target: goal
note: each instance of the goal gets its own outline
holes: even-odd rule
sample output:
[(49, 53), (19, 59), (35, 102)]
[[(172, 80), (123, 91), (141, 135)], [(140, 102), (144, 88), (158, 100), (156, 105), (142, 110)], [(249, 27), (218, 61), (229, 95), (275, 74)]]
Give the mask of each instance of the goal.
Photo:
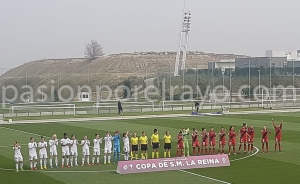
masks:
[[(123, 101), (121, 102), (122, 104), (123, 112), (149, 112), (154, 111), (155, 107), (154, 101)], [(117, 111), (118, 105), (118, 101), (114, 100), (110, 100), (112, 101), (103, 101), (94, 103), (93, 107), (95, 111), (99, 112), (100, 111), (106, 112), (107, 111), (111, 112), (112, 111)]]
[(76, 115), (76, 105), (74, 104), (49, 104), (47, 105), (25, 105), (11, 106), (10, 109), (10, 114), (16, 114), (19, 116), (25, 115), (32, 116), (39, 115), (37, 116), (46, 115)]

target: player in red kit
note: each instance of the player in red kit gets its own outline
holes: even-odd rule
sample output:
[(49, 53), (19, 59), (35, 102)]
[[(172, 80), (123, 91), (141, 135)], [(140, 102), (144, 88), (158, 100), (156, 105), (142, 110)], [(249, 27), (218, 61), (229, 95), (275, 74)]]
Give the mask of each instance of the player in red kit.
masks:
[(231, 149), (231, 145), (233, 148), (233, 152), (236, 156), (236, 148), (235, 150), (236, 142), (236, 133), (233, 126), (230, 126), (228, 135), (229, 137), (228, 145), (229, 147), (228, 155), (230, 155)]
[(247, 140), (248, 136), (247, 129), (247, 124), (245, 123), (243, 123), (243, 125), (239, 132), (239, 136), (238, 136), (240, 140), (239, 151), (239, 153), (242, 147), (243, 144), (244, 146), (244, 152), (246, 155)]
[(202, 139), (202, 149), (201, 151), (203, 155), (205, 150), (205, 154), (208, 154), (208, 150), (207, 148), (209, 143), (208, 138), (209, 140), (209, 134), (207, 133), (205, 128), (202, 128), (202, 135), (201, 133)]
[(226, 144), (226, 131), (223, 126), (222, 128), (221, 126), (221, 129), (219, 133), (219, 155), (220, 153), (224, 154), (224, 147)]
[(262, 151), (264, 154), (264, 145), (266, 145), (266, 152), (269, 153), (268, 144), (268, 134), (271, 134), (271, 132), (267, 129), (266, 124), (263, 128), (262, 132), (261, 130), (262, 136)]
[(209, 144), (210, 142), (209, 154), (215, 154), (215, 148), (216, 142), (215, 137), (216, 139), (216, 134), (213, 127), (211, 127), (209, 134)]
[(183, 156), (183, 147), (184, 149), (183, 142), (183, 138), (182, 131), (179, 131), (179, 134), (177, 136), (177, 147), (176, 156), (178, 157), (181, 156), (179, 157)]
[(272, 121), (275, 131), (275, 153), (277, 150), (277, 145), (280, 152), (282, 151), (281, 148), (282, 131), (282, 129), (283, 122), (281, 119), (281, 123), (278, 125), (276, 125), (273, 118), (272, 117)]
[(193, 152), (194, 156), (196, 156), (196, 147), (198, 150), (198, 155), (200, 155), (200, 144), (198, 139), (199, 135), (198, 131), (196, 130), (198, 129), (193, 128), (192, 138), (192, 142)]
[(254, 145), (253, 146), (254, 140), (254, 138), (255, 132), (252, 124), (250, 124), (250, 126), (247, 131), (248, 135), (248, 153), (251, 153), (249, 152), (253, 153)]

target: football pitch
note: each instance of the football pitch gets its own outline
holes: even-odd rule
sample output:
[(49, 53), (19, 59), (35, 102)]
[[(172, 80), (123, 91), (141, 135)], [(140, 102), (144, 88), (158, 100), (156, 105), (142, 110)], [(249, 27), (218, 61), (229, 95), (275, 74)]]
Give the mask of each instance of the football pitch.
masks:
[[(6, 124), (0, 125), (0, 179), (1, 183), (73, 183), (128, 183), (135, 184), (160, 183), (164, 184), (187, 183), (257, 183), (300, 183), (300, 179), (298, 175), (300, 168), (300, 145), (299, 138), (300, 130), (299, 113), (277, 113), (275, 114), (260, 114), (190, 117), (158, 118), (97, 121), (65, 122), (49, 123), (21, 124)], [(91, 142), (96, 132), (102, 137), (104, 136), (106, 131), (113, 132), (118, 129), (121, 133), (128, 131), (137, 133), (139, 137), (144, 130), (149, 138), (156, 127), (159, 131), (160, 138), (162, 138), (166, 130), (169, 130), (172, 136), (172, 156), (175, 156), (176, 150), (176, 136), (181, 128), (196, 128), (200, 131), (203, 126), (209, 129), (212, 125), (217, 133), (222, 125), (228, 130), (230, 125), (235, 126), (236, 132), (242, 126), (242, 122), (253, 125), (255, 129), (255, 148), (254, 153), (250, 154), (239, 153), (236, 155), (230, 155), (231, 166), (227, 167), (199, 169), (159, 172), (121, 175), (116, 173), (117, 164), (103, 164), (103, 150), (100, 157), (101, 165), (91, 166), (50, 169), (48, 160), (48, 170), (29, 171), (28, 151), (27, 144), (32, 135), (38, 143), (41, 135), (45, 136), (47, 142), (54, 133), (58, 135), (58, 139), (62, 138), (64, 132), (76, 135), (77, 140), (81, 140), (84, 134), (88, 135), (88, 138)], [(273, 117), (278, 124), (281, 119), (284, 121), (282, 134), (283, 136), (282, 146), (283, 152), (274, 152), (274, 136), (275, 132), (271, 120)], [(18, 141), (22, 146), (21, 150), (24, 160), (24, 171), (15, 172), (15, 165), (13, 157), (14, 153), (12, 147), (14, 141)], [(273, 133), (269, 137), (269, 147), (270, 153), (261, 153), (261, 130), (263, 125), (267, 125), (269, 130)], [(61, 148), (59, 144), (58, 150), (59, 164), (61, 166)], [(79, 155), (78, 161), (81, 165), (81, 147), (78, 146)], [(163, 142), (161, 139), (160, 156), (163, 157)], [(193, 154), (190, 142), (190, 154)], [(149, 155), (151, 155), (151, 148), (149, 148)], [(226, 153), (229, 148), (226, 146)], [(37, 169), (40, 166), (38, 161)]]

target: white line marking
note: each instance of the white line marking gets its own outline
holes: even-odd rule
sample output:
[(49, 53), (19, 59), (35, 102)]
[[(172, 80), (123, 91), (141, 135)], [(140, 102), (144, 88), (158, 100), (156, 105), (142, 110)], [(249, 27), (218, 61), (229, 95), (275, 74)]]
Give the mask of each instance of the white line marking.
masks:
[[(13, 129), (5, 127), (0, 127), (3, 129), (14, 131), (18, 132), (32, 135), (37, 136), (43, 136), (38, 134), (37, 134), (23, 131), (15, 129)], [(51, 137), (44, 136), (44, 137), (49, 138)]]
[[(230, 184), (230, 183), (220, 180), (212, 178), (198, 174), (191, 172), (190, 172), (183, 170), (179, 170), (179, 171), (189, 174), (201, 177), (215, 181), (222, 183), (229, 184)], [(242, 160), (253, 156), (257, 154), (259, 151), (259, 149), (258, 148), (254, 146), (254, 147), (256, 150), (256, 152), (255, 152), (250, 155), (240, 158), (231, 160), (231, 162), (236, 161)]]
[(191, 172), (190, 172), (183, 170), (178, 170), (181, 172), (193, 175), (197, 176), (211, 180), (222, 183), (227, 184), (231, 184), (231, 183), (224, 181), (212, 178), (198, 174)]
[(168, 118), (185, 117), (189, 115), (187, 114), (167, 114), (165, 115), (151, 115), (133, 116), (125, 116), (107, 117), (99, 117), (81, 118), (71, 118), (53, 119), (49, 119), (31, 120), (24, 120), (14, 121), (10, 123), (6, 122), (0, 123), (3, 124), (23, 124), (30, 123), (28, 124), (35, 123), (48, 123), (67, 122), (73, 122), (92, 121), (101, 121), (120, 120), (124, 120), (139, 119), (143, 119), (162, 118)]
[(0, 170), (9, 171), (15, 171), (15, 169), (8, 169), (0, 168)]
[[(9, 145), (5, 146), (0, 146), (0, 148), (15, 147), (13, 146), (15, 145)], [(26, 146), (28, 144), (19, 144), (22, 146)]]
[[(48, 171), (42, 170), (38, 170), (36, 171), (32, 171), (33, 172), (45, 172), (52, 173), (50, 172), (57, 173), (99, 173), (112, 172), (116, 172), (116, 170), (93, 170), (89, 171), (83, 170), (85, 171), (80, 170), (68, 171), (54, 171), (46, 170)], [(8, 169), (0, 168), (0, 170), (7, 171), (17, 171), (14, 169)], [(22, 170), (24, 171), (19, 170), (19, 172), (32, 172), (30, 171), (32, 170)]]
[[(16, 173), (16, 170), (14, 169), (10, 169), (0, 168), (0, 170), (7, 171), (15, 171)], [(25, 172), (23, 171), (28, 172), (32, 170), (22, 170), (24, 171), (20, 170), (18, 171), (21, 172)]]
[(258, 148), (254, 146), (254, 147), (256, 150), (256, 152), (252, 153), (252, 154), (245, 157), (240, 158), (232, 160), (231, 161), (231, 162), (245, 159), (251, 157), (255, 155), (259, 152), (259, 149)]

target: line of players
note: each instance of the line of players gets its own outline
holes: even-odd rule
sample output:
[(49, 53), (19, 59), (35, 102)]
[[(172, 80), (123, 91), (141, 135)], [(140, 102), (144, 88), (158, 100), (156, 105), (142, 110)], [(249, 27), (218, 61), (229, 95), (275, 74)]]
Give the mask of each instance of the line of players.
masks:
[[(238, 137), (240, 143), (238, 150), (240, 152), (243, 146), (244, 153), (253, 153), (254, 147), (254, 141), (255, 133), (252, 123), (248, 128), (246, 123), (243, 123), (242, 127), (239, 131), (237, 136), (233, 126), (230, 126), (228, 134), (228, 156), (232, 153), (236, 155), (236, 137)], [(216, 154), (216, 139), (217, 135), (212, 126), (208, 133), (205, 128), (202, 128), (202, 133), (200, 135), (196, 129), (193, 129), (192, 137), (193, 155), (208, 154)], [(187, 148), (187, 154), (189, 157), (188, 146), (188, 142), (183, 138), (186, 134), (186, 130), (184, 128), (179, 134), (177, 138), (178, 142), (177, 147), (177, 156), (180, 156), (180, 151), (182, 156), (185, 156), (185, 148)], [(282, 129), (283, 125), (283, 121), (279, 124), (275, 123), (272, 117), (272, 123), (275, 130), (275, 153), (277, 150), (281, 152)], [(265, 153), (265, 147), (268, 154), (269, 152), (269, 144), (268, 134), (271, 134), (266, 125), (262, 128), (261, 134), (262, 152)], [(219, 141), (218, 154), (224, 154), (224, 148), (226, 145), (226, 130), (222, 126), (219, 132)], [(201, 136), (201, 141), (202, 145), (200, 150), (200, 143), (198, 139)]]
[[(116, 160), (120, 160), (120, 135), (118, 130), (113, 137), (110, 132), (106, 132), (106, 136), (104, 138), (100, 138), (99, 134), (95, 132), (95, 137), (93, 140), (93, 151), (92, 164), (90, 164), (90, 148), (91, 144), (86, 135), (84, 135), (83, 140), (79, 143), (75, 136), (76, 135), (71, 135), (71, 139), (68, 138), (68, 134), (64, 132), (64, 137), (60, 141), (61, 146), (62, 150), (62, 168), (66, 167), (79, 166), (77, 161), (78, 155), (78, 145), (82, 146), (82, 159), (81, 166), (84, 166), (86, 160), (88, 166), (96, 164), (100, 165), (100, 144), (102, 144), (102, 140), (104, 140), (105, 147), (104, 150), (104, 164), (109, 163), (110, 165), (111, 161), (112, 145), (114, 145), (114, 163)], [(39, 148), (39, 152), (40, 166), (41, 170), (47, 169), (47, 161), (48, 157), (47, 148), (49, 145), (50, 157), (49, 161), (50, 163), (50, 167), (53, 168), (53, 158), (55, 162), (55, 167), (58, 168), (58, 164), (57, 149), (59, 141), (57, 137), (55, 133), (47, 143), (42, 135), (40, 143), (36, 143), (33, 137), (30, 138), (30, 142), (28, 143), (30, 168), (32, 170), (37, 170), (37, 148)], [(20, 163), (20, 169), (23, 170), (23, 158), (21, 152), (21, 147), (18, 142), (15, 142), (13, 148), (15, 153), (14, 157), (16, 164), (16, 171), (18, 171)], [(130, 151), (128, 132), (123, 134), (124, 150), (128, 150), (128, 154), (124, 156), (125, 160), (129, 160), (129, 149)], [(66, 165), (64, 164), (66, 160)]]
[[(244, 145), (244, 153), (253, 153), (255, 132), (251, 124), (248, 128), (245, 122), (242, 127), (239, 131), (238, 136), (233, 126), (230, 126), (228, 134), (226, 134), (226, 131), (223, 126), (219, 132), (219, 141), (218, 154), (224, 154), (224, 148), (226, 144), (226, 135), (228, 135), (228, 154), (236, 154), (236, 137), (240, 137), (239, 153)], [(90, 166), (89, 152), (90, 142), (85, 134), (80, 144), (79, 143), (74, 135), (72, 135), (70, 140), (66, 132), (60, 141), (62, 149), (62, 168), (64, 167), (64, 163), (66, 159), (66, 167), (78, 166), (77, 158), (78, 156), (77, 146), (82, 145), (82, 165), (83, 167), (86, 159), (88, 165)], [(116, 131), (114, 136), (111, 136), (109, 132), (107, 132), (105, 138), (100, 138), (99, 134), (95, 133), (95, 139), (93, 139), (93, 150), (92, 165), (96, 164), (100, 165), (100, 145), (103, 139), (105, 143), (104, 154), (104, 164), (110, 163), (111, 157), (111, 150), (113, 144), (114, 156), (114, 162), (119, 161), (120, 159), (120, 136), (119, 131)], [(129, 153), (131, 153), (131, 159), (138, 159), (138, 153), (141, 149), (141, 159), (148, 159), (148, 138), (143, 130), (141, 137), (139, 137), (134, 132), (132, 136), (129, 132), (123, 133), (123, 141), (124, 145), (123, 149), (124, 153), (124, 160), (129, 160)], [(210, 154), (216, 154), (216, 140), (217, 134), (212, 126), (208, 133), (204, 127), (201, 134), (194, 127), (192, 136), (193, 155)], [(41, 169), (47, 169), (47, 143), (42, 136), (41, 141), (37, 144), (31, 136), (28, 144), (30, 165), (31, 170), (36, 170), (37, 158), (36, 149), (39, 148), (39, 156)], [(182, 128), (177, 136), (177, 147), (176, 156), (189, 156), (189, 141), (188, 143), (189, 129)], [(50, 154), (50, 167), (53, 168), (52, 164), (52, 159), (55, 158), (55, 166), (58, 167), (57, 149), (58, 141), (56, 135), (53, 135), (51, 140), (49, 140)], [(156, 157), (159, 158), (159, 153), (160, 141), (157, 128), (151, 136), (152, 158)], [(272, 122), (275, 129), (275, 151), (277, 151), (277, 145), (280, 152), (281, 150), (282, 127), (283, 121), (279, 124), (277, 126), (272, 118)], [(164, 142), (164, 157), (171, 157), (171, 136), (169, 131), (166, 131), (163, 138)], [(23, 164), (23, 159), (20, 151), (21, 147), (16, 141), (13, 148), (15, 151), (16, 168), (18, 172), (18, 165), (19, 163), (22, 170)], [(261, 140), (262, 146), (262, 151), (264, 154), (264, 146), (266, 146), (266, 152), (269, 152), (268, 143), (268, 134), (272, 133), (264, 126), (261, 132), (262, 136)], [(199, 138), (201, 135), (201, 148), (200, 145)]]

